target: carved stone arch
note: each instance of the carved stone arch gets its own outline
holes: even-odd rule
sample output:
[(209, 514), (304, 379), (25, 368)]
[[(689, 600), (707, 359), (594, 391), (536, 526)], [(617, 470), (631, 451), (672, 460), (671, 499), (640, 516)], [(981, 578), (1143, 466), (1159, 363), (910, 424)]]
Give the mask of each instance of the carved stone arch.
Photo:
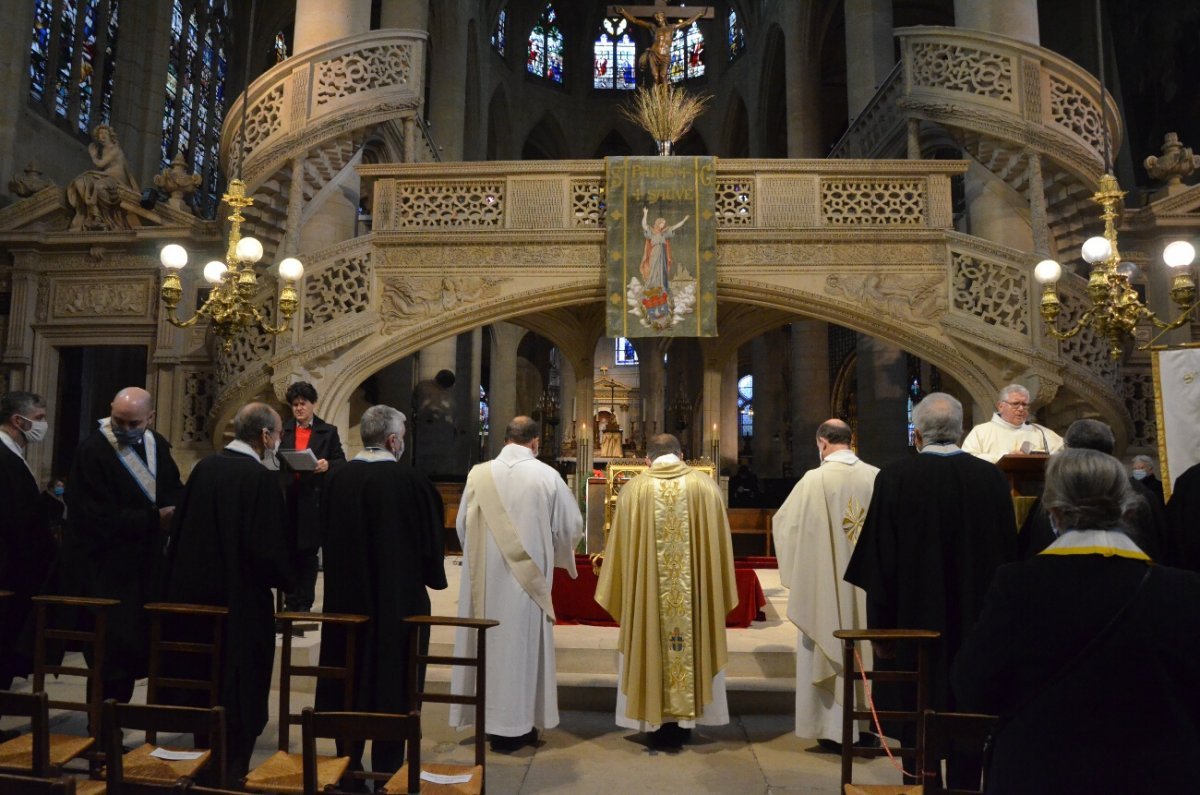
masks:
[(507, 159), (516, 154), (510, 151), (512, 149), (513, 133), (509, 111), (509, 105), (505, 87), (503, 83), (497, 85), (488, 106), (487, 117), (487, 129), (486, 160)]
[(570, 159), (570, 147), (568, 138), (562, 126), (551, 112), (547, 111), (526, 135), (520, 155), (522, 160), (555, 160)]

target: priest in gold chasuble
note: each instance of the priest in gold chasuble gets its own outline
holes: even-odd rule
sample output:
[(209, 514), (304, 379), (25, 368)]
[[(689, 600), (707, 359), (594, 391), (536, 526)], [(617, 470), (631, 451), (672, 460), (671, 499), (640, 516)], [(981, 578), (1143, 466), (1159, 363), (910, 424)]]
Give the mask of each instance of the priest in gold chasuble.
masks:
[(619, 726), (650, 732), (698, 724), (719, 725), (729, 722), (723, 671), (727, 659), (725, 619), (737, 600), (730, 530), (721, 493), (714, 480), (682, 463), (678, 439), (662, 433), (648, 441), (649, 470), (623, 485), (616, 506), (595, 598), (621, 626), (618, 645), (620, 663), (616, 721)]

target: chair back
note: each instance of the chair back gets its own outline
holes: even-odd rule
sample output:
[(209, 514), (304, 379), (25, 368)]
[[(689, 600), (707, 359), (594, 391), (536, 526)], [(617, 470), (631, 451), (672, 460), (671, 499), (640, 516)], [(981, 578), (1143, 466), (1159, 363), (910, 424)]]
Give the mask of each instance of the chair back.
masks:
[[(278, 749), (285, 752), (289, 751), (291, 726), (300, 724), (301, 717), (300, 713), (290, 713), (291, 678), (301, 676), (323, 679), (341, 680), (343, 687), (343, 708), (349, 712), (353, 707), (357, 649), (361, 630), (371, 620), (367, 616), (351, 614), (335, 614), (300, 612), (278, 612), (275, 617), (282, 634), (282, 644), (280, 668)], [(343, 665), (300, 665), (293, 663), (293, 625), (299, 622), (321, 624), (323, 644), (325, 640), (325, 626), (330, 625), (343, 628), (345, 633)]]
[(980, 795), (982, 791), (982, 781), (977, 789), (951, 789), (942, 785), (941, 763), (951, 751), (969, 749), (971, 753), (981, 755), (986, 741), (998, 723), (998, 716), (977, 713), (943, 712), (925, 709), (923, 719), (924, 743), (923, 766), (922, 770), (926, 795)]
[[(354, 712), (317, 712), (308, 706), (303, 710), (301, 719), (302, 729), (303, 775), (304, 795), (316, 795), (318, 791), (318, 764), (316, 742), (318, 738), (328, 738), (354, 743), (376, 742), (407, 743), (408, 789), (412, 792), (419, 792), (420, 760), (420, 712), (415, 710), (402, 715)], [(356, 777), (373, 780), (388, 781), (396, 771), (357, 772)]]
[(0, 791), (6, 795), (75, 795), (76, 789), (76, 782), (74, 778), (67, 776), (55, 779), (50, 779), (8, 774), (0, 774)]
[[(225, 623), (229, 608), (219, 606), (163, 603), (149, 603), (144, 606), (150, 618), (149, 671), (146, 703), (162, 704), (162, 689), (172, 689), (205, 693), (208, 707), (219, 704)], [(206, 670), (207, 677), (192, 672)]]
[[(20, 770), (38, 778), (44, 778), (50, 775), (50, 749), (49, 734), (48, 697), (45, 692), (39, 692), (26, 694), (0, 691), (0, 715), (15, 717), (26, 717), (30, 718), (32, 743), (31, 765), (28, 771)], [(0, 756), (0, 769), (4, 768), (4, 760)]]
[[(842, 642), (844, 671), (841, 782), (843, 788), (852, 783), (853, 757), (872, 758), (886, 755), (890, 752), (883, 747), (884, 739), (880, 738), (880, 748), (855, 747), (855, 722), (859, 720), (873, 721), (873, 714), (882, 722), (915, 723), (915, 745), (891, 749), (891, 755), (911, 761), (910, 771), (923, 770), (923, 717), (929, 702), (929, 645), (941, 637), (939, 632), (927, 630), (893, 629), (869, 629), (865, 630), (837, 630), (832, 634)], [(893, 644), (916, 644), (916, 670), (880, 670), (864, 671), (857, 665), (856, 644), (862, 642), (879, 642)], [(913, 692), (913, 709), (872, 710), (871, 704), (863, 705), (856, 700), (857, 684), (864, 676), (872, 684), (881, 682), (906, 684)]]
[[(101, 722), (102, 678), (105, 655), (108, 609), (119, 604), (119, 600), (49, 595), (32, 596), (35, 612), (36, 628), (32, 688), (34, 692), (45, 692), (45, 675), (83, 677), (86, 681), (86, 701), (49, 700), (49, 707), (53, 709), (87, 712), (92, 736), (99, 736)], [(52, 642), (79, 644), (90, 650), (91, 663), (81, 667), (49, 664), (47, 660), (47, 645)], [(90, 612), (94, 618), (91, 630), (78, 629), (76, 620), (80, 611)]]
[(211, 755), (207, 769), (211, 770), (214, 782), (219, 786), (227, 785), (226, 754), (226, 730), (225, 709), (220, 706), (205, 708), (173, 706), (123, 704), (111, 699), (103, 703), (103, 741), (106, 758), (106, 779), (109, 793), (120, 792), (122, 787), (127, 785), (123, 759), (123, 732), (127, 729), (146, 732), (148, 738), (152, 733), (191, 734), (206, 737)]

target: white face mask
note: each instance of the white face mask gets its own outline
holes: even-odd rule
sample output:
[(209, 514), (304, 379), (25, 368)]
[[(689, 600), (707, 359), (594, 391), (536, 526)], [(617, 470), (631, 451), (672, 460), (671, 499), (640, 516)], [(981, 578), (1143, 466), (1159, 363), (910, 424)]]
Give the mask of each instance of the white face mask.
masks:
[(1150, 473), (1146, 470), (1142, 469), (1134, 469), (1132, 473), (1133, 478), (1140, 481), (1147, 477)]
[(45, 436), (48, 430), (48, 422), (44, 420), (31, 420), (20, 415), (14, 415), (30, 423), (31, 427), (27, 430), (22, 431), (26, 441), (31, 443), (40, 442)]

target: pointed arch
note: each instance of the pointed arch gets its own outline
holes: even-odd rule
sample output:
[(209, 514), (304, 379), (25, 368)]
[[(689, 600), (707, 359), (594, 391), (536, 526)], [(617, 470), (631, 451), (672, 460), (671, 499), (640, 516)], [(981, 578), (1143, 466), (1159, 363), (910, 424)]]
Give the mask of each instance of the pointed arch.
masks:
[(697, 129), (693, 127), (678, 141), (673, 145), (673, 154), (680, 156), (707, 156), (709, 153), (709, 149), (702, 135)]
[(625, 138), (618, 130), (614, 128), (602, 139), (597, 148), (594, 155), (594, 159), (601, 159), (611, 156), (629, 156), (634, 153), (632, 147)]
[(568, 139), (562, 127), (552, 113), (547, 112), (529, 132), (522, 147), (521, 160), (552, 160), (569, 159), (570, 149)]

